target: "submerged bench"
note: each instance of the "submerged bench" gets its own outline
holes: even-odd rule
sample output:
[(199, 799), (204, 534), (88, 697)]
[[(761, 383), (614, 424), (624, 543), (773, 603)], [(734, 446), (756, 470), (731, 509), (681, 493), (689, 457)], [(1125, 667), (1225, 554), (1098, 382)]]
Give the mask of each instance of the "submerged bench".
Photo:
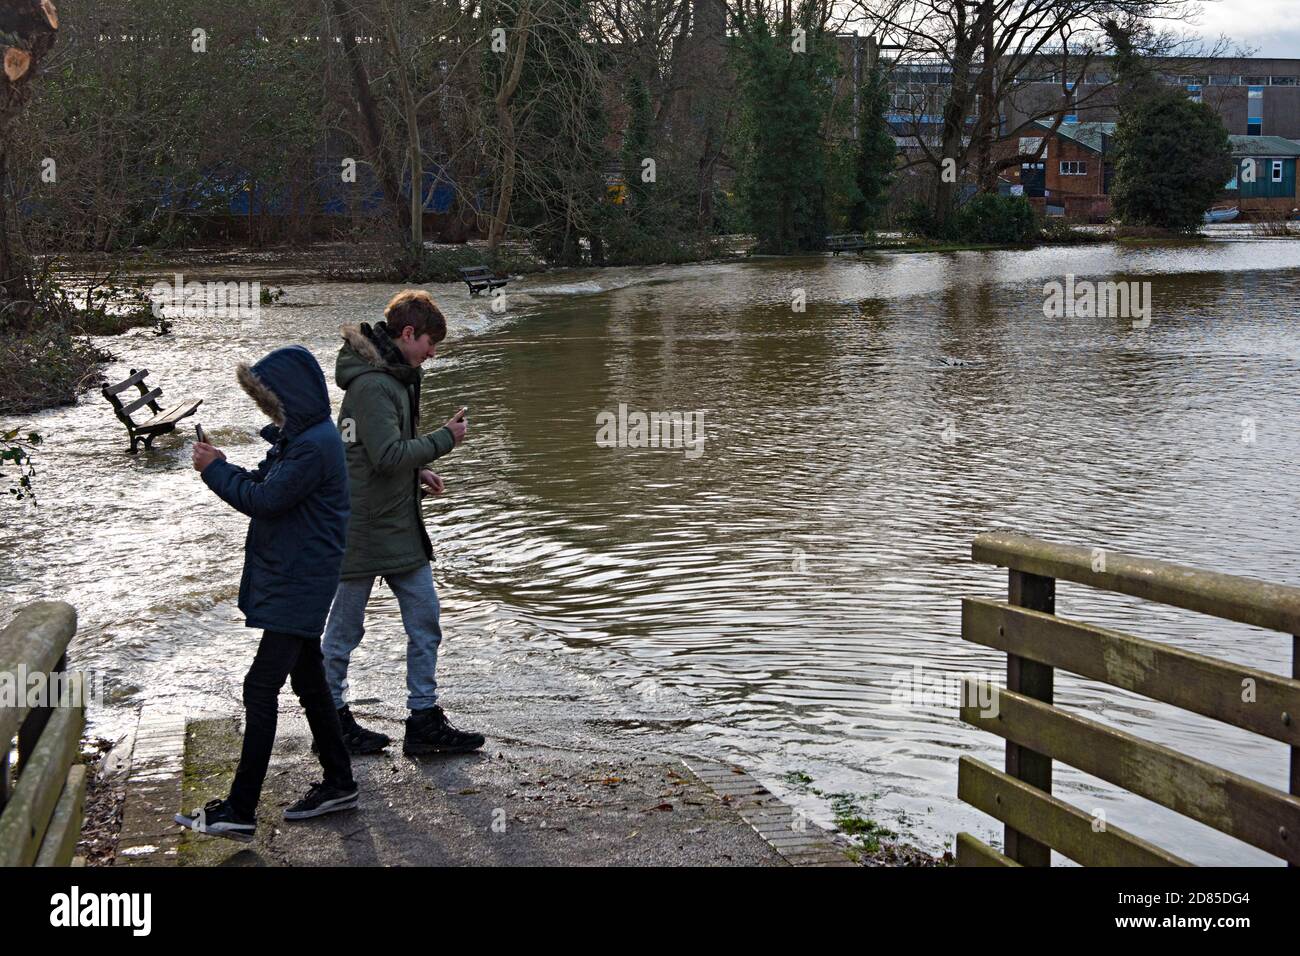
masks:
[(826, 237), (826, 246), (833, 256), (841, 252), (856, 251), (861, 251), (869, 247), (865, 237), (859, 234), (830, 235)]
[[(67, 649), (76, 629), (76, 611), (64, 602), (38, 602), (22, 608), (0, 635), (0, 671), (10, 675), (26, 675), (27, 680), (16, 686), (17, 700), (0, 704), (0, 867), (25, 866), (67, 866), (73, 863), (82, 824), (88, 767), (79, 762), (87, 684), (83, 674), (68, 672)], [(10, 788), (9, 758), (14, 735), (18, 736), (16, 778)], [(43, 678), (43, 692), (29, 700), (27, 695), (37, 674)]]
[[(1189, 866), (1186, 860), (1052, 795), (1052, 761), (1060, 761), (1289, 862), (1300, 865), (1300, 636), (1300, 588), (1000, 532), (975, 538), (972, 559), (1010, 569), (1007, 602), (965, 598), (962, 605), (962, 639), (1007, 653), (1007, 688), (968, 679), (961, 700), (960, 720), (1006, 739), (1005, 773), (966, 755), (959, 760), (958, 797), (1005, 824), (1002, 852), (963, 832), (957, 835), (958, 866), (1049, 866), (1051, 849), (1084, 866)], [(1058, 668), (1279, 741), (1290, 748), (1289, 793), (1190, 755), (1054, 706), (1054, 669)], [(1056, 580), (1060, 579), (1291, 635), (1292, 675), (1281, 675), (1055, 615)]]
[(485, 290), (490, 291), (497, 287), (503, 287), (507, 285), (508, 279), (496, 276), (487, 266), (478, 266), (474, 267), (459, 267), (458, 272), (469, 288), (471, 295), (476, 295)]
[[(195, 413), (203, 399), (187, 399), (163, 411), (156, 399), (162, 395), (162, 388), (148, 389), (144, 382), (149, 373), (147, 369), (133, 370), (128, 378), (114, 385), (103, 387), (102, 393), (112, 406), (117, 417), (126, 426), (130, 439), (130, 453), (135, 454), (141, 441), (147, 450), (158, 435), (173, 431), (179, 421)], [(154, 413), (148, 420), (138, 423), (133, 420), (132, 414), (147, 406)], [(126, 405), (120, 395), (134, 385), (139, 391), (139, 397)]]

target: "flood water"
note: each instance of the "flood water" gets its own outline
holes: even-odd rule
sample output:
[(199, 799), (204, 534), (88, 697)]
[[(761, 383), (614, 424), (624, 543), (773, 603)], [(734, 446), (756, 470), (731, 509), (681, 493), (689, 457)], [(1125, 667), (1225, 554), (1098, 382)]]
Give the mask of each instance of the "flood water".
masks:
[[(1002, 681), (1005, 657), (959, 640), (961, 595), (1003, 596), (1006, 572), (970, 562), (971, 539), (999, 528), (1290, 583), (1300, 583), (1296, 474), (1300, 448), (1299, 242), (1228, 241), (1188, 245), (773, 260), (548, 274), (512, 282), (504, 315), (452, 285), (427, 286), (447, 311), (452, 334), (426, 380), (423, 420), (432, 429), (461, 404), (470, 406), (471, 442), (437, 465), (449, 493), (426, 504), (451, 653), (484, 661), (540, 655), (586, 681), (591, 726), (631, 736), (648, 749), (732, 758), (823, 820), (826, 800), (794, 791), (785, 774), (802, 770), (820, 790), (857, 792), (871, 816), (938, 850), (961, 828), (1000, 843), (1000, 825), (955, 800), (957, 757), (967, 753), (1001, 766), (1002, 741), (957, 722), (955, 700), (903, 708), (890, 695), (906, 684), (971, 673)], [(110, 699), (91, 726), (110, 736), (146, 701), (188, 712), (236, 710), (253, 639), (235, 609), (245, 521), (206, 491), (189, 465), (188, 429), (133, 459), (106, 403), (93, 391), (78, 406), (27, 416), (43, 434), (37, 508), (9, 507), (0, 535), (0, 604), (61, 597), (79, 608), (79, 663), (108, 676)], [(340, 323), (376, 319), (395, 286), (296, 284), (256, 322), (210, 316), (179, 318), (168, 338), (143, 332), (112, 340), (111, 380), (146, 365), (170, 400), (202, 395), (201, 422), (235, 462), (252, 466), (260, 456), (259, 413), (233, 382), (233, 365), (291, 341), (305, 343), (331, 372)], [(1057, 674), (1058, 704), (1285, 789), (1286, 747), (1068, 674)], [(1290, 673), (1290, 637), (1061, 584), (1057, 612), (1276, 672)], [(1258, 863), (1271, 858), (1057, 764), (1057, 794), (1199, 862)], [(1065, 277), (1152, 282), (1151, 326), (1116, 318), (1044, 318), (1043, 284)], [(705, 439), (694, 449), (598, 445), (598, 415), (626, 410), (701, 414)], [(378, 589), (367, 628), (389, 641), (362, 644), (352, 678), (360, 697), (401, 661), (400, 619), (390, 593)]]

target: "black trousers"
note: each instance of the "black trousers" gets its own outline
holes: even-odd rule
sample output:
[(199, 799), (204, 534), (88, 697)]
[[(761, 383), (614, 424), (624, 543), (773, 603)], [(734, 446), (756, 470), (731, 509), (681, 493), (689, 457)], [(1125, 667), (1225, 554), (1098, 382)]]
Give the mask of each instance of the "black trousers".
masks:
[(326, 784), (349, 789), (353, 787), (350, 758), (343, 740), (339, 720), (326, 681), (319, 638), (306, 638), (295, 635), (265, 631), (243, 686), (246, 720), (240, 760), (229, 796), (229, 803), (236, 812), (249, 818), (254, 817), (274, 744), (278, 713), (278, 696), (287, 676), (305, 712), (313, 736), (317, 744)]

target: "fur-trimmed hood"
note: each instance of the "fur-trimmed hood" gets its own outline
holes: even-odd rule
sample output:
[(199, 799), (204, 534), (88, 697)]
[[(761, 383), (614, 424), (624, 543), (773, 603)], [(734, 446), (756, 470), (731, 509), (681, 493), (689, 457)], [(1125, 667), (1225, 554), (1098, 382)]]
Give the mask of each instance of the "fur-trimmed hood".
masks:
[(361, 375), (369, 372), (380, 371), (393, 376), (406, 385), (418, 383), (420, 376), (419, 370), (408, 363), (383, 326), (370, 326), (367, 322), (357, 325), (343, 325), (340, 330), (344, 345), (341, 349), (336, 364), (336, 383), (345, 390)]
[(295, 345), (275, 350), (252, 366), (242, 363), (237, 367), (236, 377), (240, 385), (272, 421), (279, 434), (275, 436), (267, 435), (268, 440), (275, 441), (280, 437), (291, 438), (317, 423), (330, 417), (330, 403), (328, 389), (321, 368), (310, 352), (302, 346)]
[(366, 322), (358, 325), (347, 324), (340, 327), (340, 332), (344, 342), (361, 358), (368, 364), (382, 369), (389, 363), (384, 360), (374, 339), (374, 331)]

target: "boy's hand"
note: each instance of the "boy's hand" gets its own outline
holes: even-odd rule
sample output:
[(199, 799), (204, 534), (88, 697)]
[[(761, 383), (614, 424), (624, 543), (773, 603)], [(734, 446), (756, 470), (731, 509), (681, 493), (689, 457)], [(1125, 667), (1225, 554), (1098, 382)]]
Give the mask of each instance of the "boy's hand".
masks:
[(459, 446), (464, 439), (467, 429), (466, 408), (461, 408), (453, 417), (446, 422), (444, 426), (452, 433), (455, 442), (455, 446)]
[(221, 450), (206, 442), (196, 442), (192, 448), (192, 460), (194, 469), (200, 473), (215, 460), (225, 460), (226, 456)]
[(426, 494), (439, 495), (443, 493), (444, 489), (444, 482), (438, 475), (427, 469), (422, 469), (419, 474), (421, 484)]

